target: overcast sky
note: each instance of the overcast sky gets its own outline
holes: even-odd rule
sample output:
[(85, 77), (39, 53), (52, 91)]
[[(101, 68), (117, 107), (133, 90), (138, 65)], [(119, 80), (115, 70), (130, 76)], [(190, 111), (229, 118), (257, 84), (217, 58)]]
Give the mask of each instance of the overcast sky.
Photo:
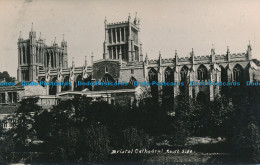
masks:
[(49, 46), (56, 36), (59, 45), (62, 38), (62, 34), (65, 33), (65, 38), (68, 43), (69, 65), (71, 65), (71, 60), (74, 56), (76, 66), (82, 66), (84, 63), (84, 56), (88, 55), (88, 61), (90, 62), (91, 51), (94, 53), (94, 60), (101, 59), (103, 51), (102, 46), (104, 39), (104, 18), (107, 17), (108, 22), (115, 22), (126, 21), (129, 13), (134, 17), (134, 13), (137, 12), (140, 19), (140, 39), (143, 45), (143, 52), (148, 54), (149, 59), (157, 59), (160, 50), (163, 58), (169, 58), (174, 57), (174, 50), (177, 49), (179, 56), (188, 56), (193, 47), (196, 55), (209, 55), (213, 43), (216, 50), (216, 54), (225, 54), (228, 45), (230, 48), (231, 53), (242, 53), (246, 51), (250, 39), (253, 50), (253, 58), (260, 58), (260, 0), (172, 0), (94, 0), (27, 0), (23, 1), (19, 0), (0, 0), (0, 71), (7, 70), (11, 75), (16, 77), (16, 72), (18, 63), (17, 40), (21, 29), (24, 40), (28, 38), (28, 34), (31, 28), (31, 23), (34, 22), (34, 29), (37, 33), (38, 39), (40, 31)]

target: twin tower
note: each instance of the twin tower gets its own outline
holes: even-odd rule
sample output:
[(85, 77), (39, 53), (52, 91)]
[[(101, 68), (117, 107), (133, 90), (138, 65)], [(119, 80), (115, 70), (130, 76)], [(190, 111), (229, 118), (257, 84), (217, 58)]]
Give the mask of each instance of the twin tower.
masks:
[[(68, 68), (68, 63), (67, 42), (63, 39), (60, 46), (56, 43), (56, 37), (53, 43), (49, 46), (45, 44), (45, 39), (42, 38), (40, 33), (38, 40), (36, 37), (36, 33), (33, 29), (33, 23), (28, 39), (23, 39), (20, 33), (18, 40), (18, 63), (17, 76), (18, 82), (25, 81), (37, 81), (38, 79), (39, 72), (45, 70), (44, 68), (57, 69), (61, 67), (65, 69)], [(143, 61), (142, 46), (138, 38), (140, 20), (136, 17), (132, 20), (129, 14), (128, 21), (115, 23), (107, 23), (107, 20), (104, 21), (105, 27), (105, 37), (103, 55), (103, 59), (108, 60), (121, 60), (126, 62), (139, 61)]]
[(44, 69), (45, 68), (57, 69), (58, 67), (68, 68), (68, 62), (67, 43), (64, 39), (64, 36), (60, 47), (56, 42), (56, 37), (53, 43), (49, 46), (45, 44), (45, 39), (42, 39), (41, 34), (40, 34), (38, 40), (36, 37), (36, 33), (33, 29), (33, 23), (32, 26), (30, 33), (29, 31), (29, 38), (27, 39), (23, 39), (20, 31), (20, 35), (18, 39), (18, 63), (17, 76), (18, 82), (25, 81), (37, 81), (38, 77), (39, 71)]

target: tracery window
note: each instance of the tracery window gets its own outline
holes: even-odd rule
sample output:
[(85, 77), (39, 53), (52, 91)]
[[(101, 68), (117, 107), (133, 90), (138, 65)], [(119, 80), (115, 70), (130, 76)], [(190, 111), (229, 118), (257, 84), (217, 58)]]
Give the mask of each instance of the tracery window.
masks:
[(237, 64), (233, 69), (233, 73), (234, 81), (239, 82), (241, 82), (243, 77), (243, 68), (239, 65)]
[(200, 65), (200, 66), (197, 71), (198, 73), (198, 79), (199, 81), (203, 81), (207, 80), (207, 76), (208, 78), (207, 73), (208, 73), (207, 69), (204, 65)]

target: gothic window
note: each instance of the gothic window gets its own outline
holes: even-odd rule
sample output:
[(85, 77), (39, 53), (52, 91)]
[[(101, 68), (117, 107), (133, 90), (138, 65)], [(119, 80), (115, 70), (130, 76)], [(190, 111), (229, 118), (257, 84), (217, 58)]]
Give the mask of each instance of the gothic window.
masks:
[(180, 75), (181, 73), (181, 82), (186, 82), (188, 72), (188, 68), (189, 67), (185, 66), (181, 69)]
[(189, 70), (187, 66), (183, 66), (180, 73), (181, 77), (181, 82), (185, 85), (181, 86), (180, 87), (180, 92), (183, 94), (185, 94), (185, 89), (188, 83), (187, 80), (188, 70)]
[[(57, 85), (50, 85), (49, 88), (49, 95), (56, 95), (57, 91)], [(53, 82), (53, 84), (57, 81), (57, 77), (54, 77), (51, 82)]]
[(174, 76), (173, 78), (174, 74), (173, 76), (173, 70), (171, 68), (167, 68), (165, 71), (165, 82), (173, 82), (174, 80)]
[(69, 89), (69, 76), (67, 76), (65, 77), (63, 82), (64, 82), (62, 89), (62, 91), (68, 91)]
[(80, 85), (79, 87), (78, 82), (82, 81), (82, 76), (80, 75), (76, 78), (76, 82), (74, 84), (74, 89), (75, 91), (79, 91), (82, 90), (82, 86)]
[(101, 82), (115, 82), (115, 81), (111, 75), (109, 74), (105, 74), (101, 80)]
[(131, 77), (129, 83), (130, 84), (133, 86), (134, 86), (134, 82), (137, 81), (134, 77)]
[[(149, 82), (152, 83), (153, 81), (158, 82), (158, 75), (157, 71), (153, 68), (151, 68), (148, 74), (149, 78)], [(158, 86), (156, 85), (151, 85), (151, 92), (152, 98), (156, 101), (158, 101)]]
[(234, 67), (233, 72), (234, 81), (239, 82), (241, 82), (243, 77), (243, 68), (239, 65), (238, 64)]
[(156, 81), (157, 82), (158, 81), (158, 77), (157, 72), (154, 68), (151, 68), (148, 74), (149, 78), (149, 82)]
[(197, 71), (198, 75), (198, 80), (200, 81), (204, 81), (208, 79), (207, 73), (208, 74), (207, 68), (203, 65), (200, 65)]
[[(172, 69), (168, 67), (167, 67), (164, 74), (165, 78), (165, 82), (172, 83), (170, 82), (174, 82), (174, 73)], [(163, 95), (165, 99), (167, 97), (168, 98), (172, 96), (173, 96), (173, 86), (170, 86), (167, 85), (163, 86)]]
[(131, 69), (131, 74), (134, 74), (134, 69)]

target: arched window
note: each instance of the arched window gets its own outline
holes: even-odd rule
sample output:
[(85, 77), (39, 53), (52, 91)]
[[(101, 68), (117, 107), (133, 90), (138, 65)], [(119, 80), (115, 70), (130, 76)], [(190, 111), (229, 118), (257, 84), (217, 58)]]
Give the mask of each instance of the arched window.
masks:
[(242, 82), (243, 78), (243, 67), (242, 69), (241, 65), (237, 64), (233, 69), (233, 80), (237, 82)]
[(74, 84), (74, 89), (75, 91), (79, 91), (82, 90), (82, 86), (79, 86), (78, 83), (80, 81), (82, 81), (82, 75), (78, 75), (77, 79), (76, 77), (76, 82)]
[(133, 86), (134, 86), (134, 82), (137, 81), (134, 77), (131, 77), (129, 81), (129, 84)]
[[(158, 82), (158, 75), (157, 71), (153, 68), (151, 68), (148, 74), (149, 78), (149, 82), (152, 83), (153, 81)], [(158, 101), (158, 86), (156, 85), (151, 85), (151, 92), (152, 98), (156, 101)]]
[(181, 86), (180, 87), (180, 92), (183, 94), (185, 94), (185, 89), (188, 83), (187, 81), (188, 79), (187, 78), (188, 72), (189, 70), (187, 66), (183, 66), (180, 73), (181, 77), (181, 82), (185, 85)]
[(69, 76), (65, 76), (67, 77), (64, 77), (64, 82), (63, 80), (64, 83), (62, 89), (62, 91), (68, 91), (69, 89)]
[(204, 65), (200, 65), (197, 71), (198, 75), (198, 80), (200, 81), (204, 81), (208, 79), (208, 75), (207, 77), (208, 73), (207, 69)]
[[(172, 69), (168, 67), (167, 67), (164, 74), (165, 78), (165, 82), (168, 83), (174, 82), (174, 73)], [(173, 86), (170, 86), (170, 83), (168, 87), (168, 85), (163, 86), (163, 96), (165, 97), (169, 97), (173, 95)]]
[(167, 69), (166, 67), (165, 74), (165, 82), (173, 82), (174, 80), (174, 73), (172, 69), (168, 67)]
[(149, 78), (149, 82), (155, 81), (158, 82), (158, 76), (157, 71), (153, 68), (151, 68), (148, 74)]
[(181, 82), (186, 82), (187, 78), (188, 70), (189, 70), (187, 66), (183, 66), (185, 67), (182, 67), (180, 74), (181, 74)]
[(101, 80), (101, 82), (115, 82), (115, 81), (111, 75), (109, 74), (105, 74)]
[[(221, 68), (221, 82), (227, 82), (228, 80), (227, 74), (227, 70), (222, 66), (220, 66)], [(227, 95), (228, 90), (226, 89), (229, 87), (225, 86), (221, 86), (221, 94), (223, 95)]]
[[(50, 85), (49, 88), (49, 95), (56, 95), (57, 91), (57, 85)], [(51, 82), (55, 83), (57, 81), (57, 77), (54, 77)]]

